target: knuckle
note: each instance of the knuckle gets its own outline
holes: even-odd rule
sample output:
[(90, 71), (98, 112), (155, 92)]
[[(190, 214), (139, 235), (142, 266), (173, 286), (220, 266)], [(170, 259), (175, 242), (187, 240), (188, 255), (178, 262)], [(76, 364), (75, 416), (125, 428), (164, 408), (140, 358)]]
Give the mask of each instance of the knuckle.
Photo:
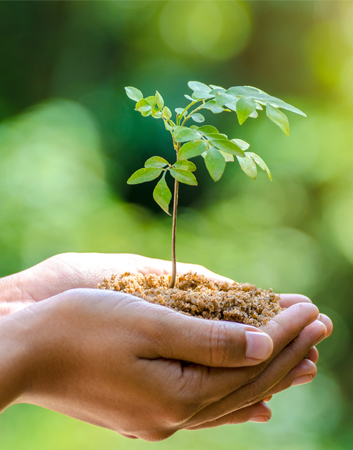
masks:
[(226, 324), (221, 322), (217, 322), (211, 329), (209, 340), (209, 357), (211, 366), (222, 366), (228, 363), (231, 359), (233, 344), (230, 335), (229, 330)]
[(147, 441), (153, 442), (157, 442), (168, 439), (170, 437), (178, 430), (168, 430), (157, 429), (155, 430), (149, 430), (145, 435), (141, 436), (141, 437)]

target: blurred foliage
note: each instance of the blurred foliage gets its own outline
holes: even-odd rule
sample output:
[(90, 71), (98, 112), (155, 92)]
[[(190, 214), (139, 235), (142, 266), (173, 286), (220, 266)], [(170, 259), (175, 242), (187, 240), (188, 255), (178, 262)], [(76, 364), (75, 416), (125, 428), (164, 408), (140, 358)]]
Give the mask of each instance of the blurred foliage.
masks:
[(34, 264), (54, 254), (67, 251), (128, 252), (169, 259), (171, 223), (153, 204), (152, 189), (126, 185), (127, 177), (153, 153), (168, 157), (172, 149), (162, 124), (152, 119), (144, 120), (132, 111), (122, 87), (134, 84), (151, 93), (158, 88), (168, 104), (177, 107), (188, 79), (223, 85), (254, 85), (296, 105), (309, 114), (306, 120), (291, 115), (291, 138), (280, 135), (274, 124), (260, 118), (258, 127), (249, 120), (240, 128), (233, 116), (213, 117), (230, 136), (250, 141), (252, 150), (265, 157), (275, 180), (270, 184), (263, 173), (255, 184), (234, 166), (227, 167), (224, 179), (217, 185), (198, 169), (199, 189), (182, 186), (177, 248), (180, 261), (199, 263), (221, 274), (267, 288), (305, 293), (334, 319), (334, 335), (320, 347), (319, 375), (313, 384), (294, 388), (272, 399), (273, 419), (268, 425), (248, 424), (199, 432), (183, 432), (160, 444), (129, 441), (114, 434), (32, 406), (21, 405), (8, 409), (0, 418), (0, 446), (2, 450), (96, 449), (175, 448), (238, 449), (340, 450), (352, 448), (353, 361), (348, 353), (352, 345), (353, 185), (353, 108), (353, 6), (352, 2), (214, 1), (133, 1), (73, 2), (0, 2), (1, 61), (0, 86), (0, 271), (1, 277)]

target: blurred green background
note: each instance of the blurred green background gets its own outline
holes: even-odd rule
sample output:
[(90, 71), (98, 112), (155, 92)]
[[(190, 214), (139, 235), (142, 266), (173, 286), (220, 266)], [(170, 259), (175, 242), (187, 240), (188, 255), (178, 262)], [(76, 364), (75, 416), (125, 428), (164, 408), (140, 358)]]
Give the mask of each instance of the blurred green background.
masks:
[(298, 292), (308, 295), (334, 320), (334, 335), (320, 346), (319, 374), (313, 384), (293, 388), (270, 401), (274, 416), (268, 425), (248, 424), (199, 432), (181, 432), (166, 441), (155, 444), (128, 440), (115, 434), (36, 407), (21, 405), (10, 408), (0, 418), (0, 450), (149, 449), (202, 449), (344, 450), (353, 448), (352, 328), (353, 236), (353, 2), (341, 1), (131, 1), (0, 2), (0, 277), (21, 270), (59, 252), (129, 252), (170, 260), (171, 221), (152, 201), (153, 185), (126, 186), (127, 177), (151, 155), (171, 155), (170, 139), (160, 120), (143, 119), (123, 92), (126, 85), (136, 86), (149, 96), (158, 89), (171, 109), (185, 105), (186, 82), (193, 79), (222, 86), (254, 85), (297, 106), (308, 114), (307, 120), (289, 113), (292, 133), (289, 138), (263, 116), (239, 126), (234, 115), (206, 116), (224, 132), (251, 142), (251, 150), (264, 157), (275, 179), (271, 184), (262, 171), (256, 183), (246, 177), (237, 165), (228, 165), (224, 178), (216, 185), (199, 165), (199, 188), (181, 186), (177, 249), (178, 260), (201, 264), (218, 273), (280, 292)]

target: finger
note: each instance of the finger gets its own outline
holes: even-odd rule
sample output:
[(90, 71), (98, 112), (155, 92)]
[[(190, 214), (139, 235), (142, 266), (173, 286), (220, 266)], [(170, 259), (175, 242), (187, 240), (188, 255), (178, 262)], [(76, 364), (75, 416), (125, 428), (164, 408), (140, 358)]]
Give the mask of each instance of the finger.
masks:
[(303, 295), (299, 294), (280, 294), (280, 299), (279, 303), (282, 308), (288, 308), (293, 305), (299, 303), (312, 303), (310, 299), (307, 297)]
[(266, 397), (263, 399), (263, 402), (268, 402), (272, 399), (272, 395), (270, 395)]
[(248, 421), (261, 423), (270, 421), (271, 415), (271, 410), (264, 402), (260, 402), (250, 406), (231, 413), (224, 416), (216, 420), (203, 423), (198, 425), (194, 427), (189, 427), (185, 429), (190, 430), (194, 430), (217, 427), (224, 425), (231, 425), (243, 423), (248, 422)]
[(322, 322), (316, 321), (306, 327), (296, 339), (280, 353), (276, 359), (272, 361), (266, 369), (253, 381), (249, 380), (250, 382), (222, 399), (206, 406), (188, 421), (188, 426), (195, 426), (205, 422), (217, 419), (236, 410), (255, 403), (271, 394), (270, 390), (282, 380), (304, 357), (308, 352), (310, 348), (323, 338), (326, 329)]
[[(210, 367), (242, 367), (255, 365), (267, 359), (271, 354), (273, 347), (271, 338), (264, 332), (257, 328), (239, 323), (223, 321), (206, 320), (185, 315), (158, 305), (147, 304), (155, 311), (150, 316), (150, 320), (143, 325), (147, 334), (153, 341), (153, 345), (149, 346), (149, 353), (141, 356), (152, 359), (161, 357), (167, 359), (175, 359), (199, 364)], [(152, 348), (155, 353), (150, 353)]]
[(311, 361), (306, 359), (303, 360), (285, 376), (282, 380), (266, 393), (266, 396), (276, 394), (285, 390), (292, 386), (300, 385), (305, 384), (310, 382), (314, 379), (317, 374), (317, 366)]
[(311, 348), (306, 356), (306, 360), (307, 359), (311, 361), (316, 365), (319, 359), (319, 353), (316, 347), (315, 346)]
[[(270, 321), (266, 326), (266, 330), (271, 337), (274, 343), (274, 349), (271, 356), (263, 363), (250, 367), (240, 367), (236, 369), (227, 369), (210, 367), (206, 368), (202, 366), (194, 367), (185, 367), (183, 374), (185, 385), (188, 385), (192, 395), (198, 394), (199, 398), (203, 400), (203, 406), (218, 401), (257, 378), (274, 357), (273, 354), (277, 355), (292, 341), (300, 334), (302, 330), (314, 320), (318, 312), (316, 306), (309, 304), (298, 304), (282, 312)], [(198, 341), (194, 340), (194, 344), (189, 339), (188, 343), (183, 342), (183, 348), (185, 353), (185, 346), (192, 348), (195, 344), (199, 346)], [(288, 368), (288, 372), (297, 363), (300, 361), (296, 361)], [(318, 322), (321, 331), (323, 326), (322, 322)], [(195, 347), (201, 353), (203, 347)], [(308, 353), (309, 347), (303, 355), (301, 359)], [(176, 336), (170, 336), (171, 339), (177, 340)], [(223, 322), (231, 326), (236, 324)], [(206, 343), (207, 337), (202, 338)], [(171, 342), (169, 347), (173, 348)], [(220, 322), (215, 322), (215, 324), (220, 324)], [(191, 331), (190, 326), (187, 330)]]
[(333, 330), (333, 324), (331, 320), (328, 316), (324, 314), (320, 314), (318, 317), (318, 321), (319, 320), (326, 326), (327, 332), (326, 337), (330, 336)]

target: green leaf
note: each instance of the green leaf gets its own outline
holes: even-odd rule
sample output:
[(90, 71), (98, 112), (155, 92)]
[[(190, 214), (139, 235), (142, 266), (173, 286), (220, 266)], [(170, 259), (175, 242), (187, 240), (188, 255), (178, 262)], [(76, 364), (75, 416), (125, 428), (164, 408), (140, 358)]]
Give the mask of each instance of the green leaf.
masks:
[(200, 123), (204, 122), (205, 121), (205, 117), (202, 114), (198, 113), (194, 113), (191, 117), (195, 122)]
[(169, 206), (172, 196), (172, 195), (168, 186), (165, 180), (165, 176), (163, 176), (159, 181), (156, 186), (153, 192), (153, 197), (157, 204), (169, 215), (170, 215), (169, 210)]
[(182, 146), (179, 151), (178, 156), (180, 160), (189, 159), (200, 155), (206, 150), (207, 146), (206, 142), (201, 140), (197, 140), (197, 141), (187, 143)]
[(159, 92), (157, 90), (155, 96), (157, 104), (157, 105), (160, 111), (164, 106), (164, 102), (163, 98)]
[(182, 129), (176, 133), (175, 137), (175, 141), (178, 142), (185, 142), (190, 141), (197, 140), (201, 138), (201, 134), (196, 131), (190, 129), (186, 127), (182, 127), (184, 128)]
[(188, 86), (194, 91), (199, 91), (207, 93), (210, 93), (211, 89), (211, 88), (203, 83), (195, 81), (190, 81), (189, 83), (188, 81)]
[(249, 96), (247, 97), (255, 96), (260, 94), (260, 90), (256, 88), (247, 86), (235, 86), (237, 87), (232, 87), (227, 90), (226, 93), (230, 95), (237, 96)]
[(235, 143), (228, 140), (211, 140), (212, 145), (225, 152), (231, 154), (235, 156), (244, 156), (244, 153)]
[(195, 176), (190, 172), (186, 170), (176, 169), (170, 169), (170, 174), (177, 180), (182, 183), (195, 186), (197, 185), (197, 182)]
[(137, 102), (141, 100), (143, 97), (143, 95), (141, 91), (135, 88), (130, 86), (131, 87), (125, 87), (125, 90), (128, 97), (133, 100)]
[(238, 86), (236, 87), (232, 87), (227, 90), (226, 93), (231, 95), (240, 96), (244, 96), (252, 98), (266, 103), (270, 103), (272, 106), (282, 108), (302, 116), (306, 117), (306, 114), (297, 108), (275, 97), (269, 95), (260, 89), (249, 86)]
[(249, 118), (256, 118), (258, 117), (258, 113), (256, 109), (249, 115)]
[(129, 184), (138, 184), (150, 181), (156, 178), (161, 174), (162, 170), (163, 169), (151, 168), (144, 168), (138, 170), (131, 175), (127, 182)]
[(230, 154), (226, 153), (221, 150), (219, 150), (220, 152), (223, 156), (226, 162), (234, 162), (234, 156)]
[(143, 116), (147, 116), (150, 115), (152, 111), (152, 107), (146, 99), (142, 99), (136, 103), (136, 105), (135, 110), (139, 111)]
[[(267, 96), (271, 98), (268, 101), (271, 105), (277, 107), (288, 110), (289, 111), (302, 116), (307, 117), (307, 115), (299, 109), (277, 98), (271, 96)], [(261, 100), (261, 98), (258, 99)]]
[(284, 133), (288, 136), (289, 136), (289, 122), (287, 117), (283, 112), (278, 109), (271, 106), (271, 105), (267, 104), (266, 107), (266, 114), (271, 121), (272, 121), (281, 128)]
[(147, 168), (151, 167), (156, 168), (162, 168), (170, 164), (164, 158), (157, 156), (153, 156), (155, 157), (152, 157), (147, 160), (146, 161), (144, 165)]
[(220, 113), (224, 111), (222, 107), (218, 106), (215, 100), (211, 100), (202, 105), (202, 109), (206, 109), (209, 110), (215, 114), (216, 114)]
[(245, 154), (251, 158), (261, 169), (266, 171), (269, 178), (272, 182), (272, 175), (268, 167), (261, 157), (260, 157), (256, 154), (252, 152), (246, 152)]
[(162, 111), (162, 116), (165, 117), (168, 121), (172, 116), (172, 114), (169, 108), (168, 107), (164, 107)]
[(152, 117), (158, 119), (162, 117), (162, 112), (160, 111), (156, 111), (156, 113), (153, 109), (152, 113)]
[(236, 112), (236, 104), (238, 99), (236, 100), (235, 100), (231, 102), (226, 103), (224, 106), (232, 111)]
[(237, 158), (242, 170), (244, 171), (247, 176), (254, 180), (256, 180), (257, 176), (257, 170), (256, 165), (253, 160), (249, 157), (245, 155), (242, 157), (238, 157), (237, 155)]
[(211, 146), (207, 151), (206, 155), (205, 160), (206, 167), (212, 178), (215, 182), (219, 180), (222, 176), (226, 167), (226, 163), (225, 159), (219, 150)]
[(177, 169), (186, 170), (192, 172), (194, 172), (197, 168), (195, 164), (190, 161), (186, 160), (179, 160), (172, 166)]
[(157, 101), (155, 96), (150, 96), (145, 99), (148, 103), (150, 105), (153, 107), (157, 105)]
[(210, 87), (214, 90), (220, 90), (225, 92), (227, 90), (222, 87), (215, 85), (210, 85)]
[(175, 112), (179, 115), (181, 115), (183, 113), (184, 116), (187, 115), (187, 111), (184, 110), (186, 109), (180, 108), (175, 108)]
[(210, 94), (203, 91), (194, 91), (192, 95), (192, 97), (193, 101), (198, 100), (205, 100), (213, 98), (215, 96), (212, 94)]
[(204, 133), (204, 136), (208, 138), (206, 139), (213, 140), (228, 140), (228, 139), (227, 135), (220, 133)]
[(208, 133), (219, 133), (219, 131), (213, 126), (209, 125), (205, 125), (200, 127), (197, 130), (203, 134)]
[(247, 150), (250, 146), (250, 144), (243, 140), (239, 139), (232, 139), (231, 141), (235, 143), (240, 149), (244, 151)]
[(224, 93), (217, 93), (215, 97), (215, 100), (218, 106), (223, 106), (227, 103), (235, 101), (236, 99), (235, 97)]
[(184, 97), (192, 102), (196, 101), (191, 97), (189, 95), (185, 94)]
[(240, 125), (244, 123), (245, 121), (256, 108), (256, 103), (252, 98), (242, 97), (237, 101), (236, 106), (236, 111), (239, 122)]

